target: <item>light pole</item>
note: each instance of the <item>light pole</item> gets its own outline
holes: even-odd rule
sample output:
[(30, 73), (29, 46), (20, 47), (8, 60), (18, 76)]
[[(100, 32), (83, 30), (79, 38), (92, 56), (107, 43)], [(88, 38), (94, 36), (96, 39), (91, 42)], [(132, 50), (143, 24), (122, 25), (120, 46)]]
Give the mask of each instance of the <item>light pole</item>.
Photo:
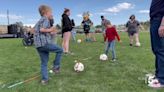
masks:
[(9, 10), (7, 10), (7, 16), (8, 26), (10, 24), (9, 17)]

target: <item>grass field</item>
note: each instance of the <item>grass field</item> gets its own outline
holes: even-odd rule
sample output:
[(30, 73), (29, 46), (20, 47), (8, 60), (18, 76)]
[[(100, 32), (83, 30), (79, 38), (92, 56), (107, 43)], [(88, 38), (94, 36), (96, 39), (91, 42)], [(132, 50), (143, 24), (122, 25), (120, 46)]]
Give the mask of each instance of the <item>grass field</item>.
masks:
[[(116, 48), (118, 60), (115, 64), (109, 61), (105, 62), (99, 62), (99, 55), (104, 52), (104, 45), (102, 42), (102, 38), (100, 34), (96, 35), (98, 41), (93, 43), (87, 43), (83, 42), (79, 44), (71, 42), (71, 50), (76, 54), (73, 56), (63, 56), (61, 70), (61, 74), (55, 75), (50, 74), (50, 81), (48, 85), (42, 86), (39, 82), (40, 78), (25, 84), (16, 87), (11, 89), (4, 88), (0, 88), (0, 92), (164, 92), (163, 89), (157, 90), (147, 87), (144, 82), (144, 77), (146, 73), (154, 71), (154, 57), (151, 52), (149, 34), (148, 32), (142, 32), (140, 36), (142, 46), (138, 48), (129, 46), (128, 38), (126, 33), (119, 33), (123, 42), (121, 45), (118, 42)], [(36, 51), (34, 47), (29, 47), (26, 49), (23, 45), (22, 47), (21, 39), (0, 39), (0, 81), (1, 87), (4, 83), (8, 85), (17, 82), (27, 79), (38, 74), (40, 70), (40, 63), (39, 58)], [(74, 60), (87, 58), (90, 57), (92, 58), (82, 62), (85, 66), (85, 71), (81, 73), (77, 73), (73, 71)], [(54, 54), (51, 54), (49, 63), (49, 67), (51, 67), (52, 62), (54, 58)], [(83, 35), (79, 35), (78, 38), (83, 38)]]

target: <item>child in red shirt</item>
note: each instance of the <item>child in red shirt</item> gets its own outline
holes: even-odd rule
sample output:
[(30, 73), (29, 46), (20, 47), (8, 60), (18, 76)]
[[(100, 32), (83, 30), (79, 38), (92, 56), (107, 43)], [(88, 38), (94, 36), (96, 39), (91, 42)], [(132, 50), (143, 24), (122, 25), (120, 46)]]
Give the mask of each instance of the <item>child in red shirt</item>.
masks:
[(116, 57), (115, 48), (115, 37), (117, 37), (118, 41), (121, 42), (120, 38), (117, 32), (115, 27), (113, 26), (112, 25), (110, 21), (109, 20), (106, 24), (106, 29), (107, 27), (105, 37), (105, 41), (107, 41), (107, 46), (106, 47), (105, 54), (108, 55), (110, 49), (112, 52), (112, 61), (116, 61)]

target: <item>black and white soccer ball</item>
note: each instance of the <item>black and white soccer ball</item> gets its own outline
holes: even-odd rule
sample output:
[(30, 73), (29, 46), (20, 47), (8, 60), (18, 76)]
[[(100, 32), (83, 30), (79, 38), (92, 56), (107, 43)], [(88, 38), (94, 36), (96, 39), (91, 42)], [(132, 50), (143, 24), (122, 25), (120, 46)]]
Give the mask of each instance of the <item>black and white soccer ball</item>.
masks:
[(145, 79), (145, 83), (148, 84), (158, 83), (158, 80), (156, 79), (154, 74), (146, 74)]
[(76, 62), (76, 64), (74, 66), (74, 70), (77, 72), (83, 72), (84, 70), (84, 64), (80, 62)]

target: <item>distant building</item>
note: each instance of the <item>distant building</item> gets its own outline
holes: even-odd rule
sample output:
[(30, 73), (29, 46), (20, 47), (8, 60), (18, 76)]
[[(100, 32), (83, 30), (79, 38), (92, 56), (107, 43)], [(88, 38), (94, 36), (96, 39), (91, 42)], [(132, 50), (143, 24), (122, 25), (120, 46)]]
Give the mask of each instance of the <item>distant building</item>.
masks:
[(6, 25), (0, 25), (0, 34), (7, 34), (8, 32), (8, 26)]

